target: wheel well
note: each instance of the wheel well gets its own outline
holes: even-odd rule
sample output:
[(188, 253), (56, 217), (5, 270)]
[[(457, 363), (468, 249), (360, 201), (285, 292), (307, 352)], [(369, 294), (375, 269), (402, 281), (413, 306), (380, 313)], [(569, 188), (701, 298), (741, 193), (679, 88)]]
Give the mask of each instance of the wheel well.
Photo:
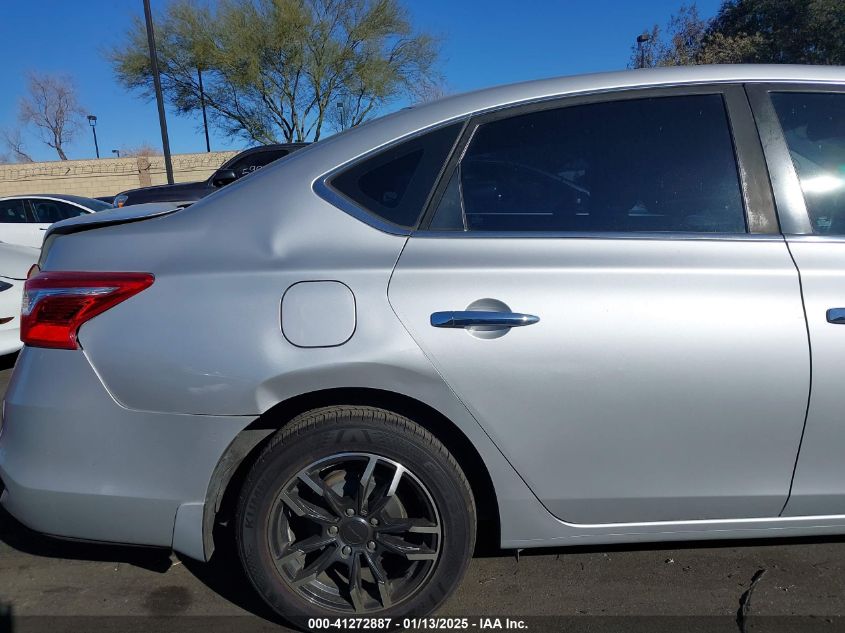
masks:
[[(493, 484), (486, 466), (478, 452), (466, 436), (452, 421), (435, 409), (413, 398), (384, 390), (361, 388), (340, 388), (309, 393), (294, 397), (272, 407), (241, 432), (274, 431), (280, 429), (298, 415), (316, 408), (335, 405), (360, 405), (382, 408), (404, 416), (423, 426), (443, 443), (464, 471), (473, 493), (477, 508), (479, 523), (477, 547), (485, 549), (499, 548), (499, 512)], [(259, 434), (260, 440), (252, 446), (237, 466), (228, 482), (224, 482), (224, 489), (217, 513), (217, 522), (227, 522), (234, 512), (241, 487), (249, 469), (272, 434)]]

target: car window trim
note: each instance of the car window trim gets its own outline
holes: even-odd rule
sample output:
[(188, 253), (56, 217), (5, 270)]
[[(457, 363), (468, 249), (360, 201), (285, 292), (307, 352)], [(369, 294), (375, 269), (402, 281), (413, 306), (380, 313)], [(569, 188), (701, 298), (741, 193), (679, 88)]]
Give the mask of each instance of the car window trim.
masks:
[[(701, 234), (713, 239), (726, 239), (726, 235), (780, 235), (762, 149), (748, 99), (741, 83), (709, 83), (659, 87), (639, 88), (574, 95), (506, 106), (474, 115), (470, 118), (434, 188), (418, 228), (411, 234), (420, 237), (460, 236), (469, 238), (503, 236), (501, 231), (430, 230), (430, 226), (436, 209), (452, 175), (463, 157), (476, 130), (483, 124), (510, 117), (557, 108), (638, 99), (717, 94), (722, 96), (735, 158), (747, 233), (733, 234), (720, 234), (693, 232), (651, 232), (643, 239), (656, 239), (657, 235), (681, 240), (685, 235), (694, 240)], [(507, 232), (518, 236), (568, 237), (597, 237), (610, 234), (601, 232), (545, 231)], [(637, 236), (642, 232), (613, 232), (616, 239), (623, 234)]]
[[(424, 214), (430, 206), (432, 198), (442, 180), (446, 167), (451, 164), (451, 158), (460, 145), (470, 117), (460, 116), (414, 132), (392, 140), (388, 143), (379, 146), (354, 159), (336, 167), (315, 180), (312, 186), (313, 191), (318, 197), (365, 224), (391, 235), (408, 236), (420, 227)], [(408, 227), (391, 222), (365, 208), (333, 187), (331, 183), (333, 178), (349, 169), (397, 146), (456, 124), (462, 125), (447, 155), (447, 159), (441, 166), (423, 205), (424, 212), (419, 215), (414, 227)]]
[(32, 224), (37, 223), (35, 213), (34, 207), (32, 204), (31, 199), (27, 198), (23, 198), (22, 201), (27, 224)]
[(487, 231), (479, 230), (471, 231), (449, 230), (417, 230), (412, 233), (410, 237), (456, 239), (587, 239), (673, 241), (777, 241), (782, 242), (785, 238), (779, 233), (737, 233), (658, 231), (540, 231)]
[(835, 84), (771, 82), (767, 83), (746, 84), (745, 88), (747, 93), (767, 164), (774, 194), (775, 208), (781, 224), (784, 235), (819, 237), (826, 241), (836, 241), (837, 236), (818, 236), (814, 234), (799, 177), (792, 160), (779, 118), (770, 97), (771, 93), (812, 93), (845, 94), (845, 87)]
[(27, 198), (26, 201), (27, 211), (31, 219), (30, 222), (34, 224), (42, 224), (44, 223), (39, 221), (36, 211), (36, 200), (46, 200), (43, 198)]

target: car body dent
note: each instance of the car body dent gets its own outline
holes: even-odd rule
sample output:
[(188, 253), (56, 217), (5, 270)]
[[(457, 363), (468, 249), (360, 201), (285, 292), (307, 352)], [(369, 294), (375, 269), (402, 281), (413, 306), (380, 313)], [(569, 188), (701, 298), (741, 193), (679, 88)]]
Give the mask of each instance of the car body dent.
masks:
[[(38, 440), (48, 460), (30, 460), (24, 451), (0, 450), (0, 468), (7, 491), (3, 499), (4, 506), (25, 525), (55, 536), (171, 547), (176, 511), (182, 503), (204, 503), (207, 484), (221, 454), (236, 435), (256, 418), (252, 416), (197, 416), (133, 411), (117, 407), (81, 352), (25, 347), (18, 359), (5, 399), (6, 420), (0, 437), (5, 445), (25, 446)], [(185, 447), (190, 447), (191, 460), (185, 459)], [(28, 406), (35, 396), (38, 407)], [(132, 445), (130, 454), (120, 448)], [(90, 438), (97, 437), (99, 444), (93, 445)], [(53, 380), (58, 373), (63, 379)]]
[[(224, 437), (216, 438), (217, 462), (200, 473), (209, 480), (219, 458), (251, 421), (293, 397), (338, 388), (378, 389), (403, 394), (432, 407), (452, 422), (475, 447), (491, 475), (500, 512), (503, 547), (763, 536), (842, 533), (845, 516), (761, 517), (709, 520), (573, 524), (556, 517), (544, 507), (491, 438), (396, 317), (388, 299), (389, 278), (408, 240), (407, 235), (392, 235), (362, 223), (314, 194), (314, 185), (337, 168), (385, 145), (440, 124), (509, 105), (570, 95), (662, 85), (779, 80), (802, 82), (843, 82), (842, 70), (799, 67), (722, 66), (618, 73), (532, 82), (457, 96), (390, 115), (292, 154), (283, 163), (271, 165), (180, 212), (139, 222), (108, 226), (70, 236), (57, 235), (44, 259), (45, 269), (106, 270), (110, 261), (119, 261), (123, 270), (156, 272), (155, 285), (83, 326), (79, 336), (87, 358), (114, 398), (141, 420), (159, 415), (233, 422)], [(359, 316), (354, 337), (339, 348), (300, 348), (284, 340), (278, 310), (284, 290), (301, 281), (334, 279), (347, 285), (355, 297)], [(181, 544), (186, 542), (185, 531), (195, 536), (181, 551), (197, 557), (197, 503), (205, 503), (203, 514), (208, 516), (207, 487), (199, 495), (195, 489), (167, 509)], [(178, 315), (161, 308), (180, 305)], [(22, 359), (37, 354), (26, 349)], [(313, 244), (322, 245), (317, 258)]]

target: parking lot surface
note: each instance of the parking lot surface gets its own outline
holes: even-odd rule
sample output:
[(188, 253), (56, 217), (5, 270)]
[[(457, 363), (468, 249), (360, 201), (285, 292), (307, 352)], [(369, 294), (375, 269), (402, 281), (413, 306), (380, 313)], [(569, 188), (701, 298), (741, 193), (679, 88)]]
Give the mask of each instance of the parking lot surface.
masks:
[[(602, 550), (568, 549), (508, 552), (494, 550), (478, 552), (460, 589), (439, 615), (509, 617), (544, 616), (528, 620), (529, 629), (624, 630), (843, 630), (845, 609), (845, 539), (820, 541), (766, 541), (613, 548)], [(272, 627), (272, 617), (239, 570), (232, 549), (223, 546), (210, 564), (203, 564), (159, 550), (63, 542), (32, 533), (0, 509), (0, 631), (81, 630), (214, 630), (217, 622), (226, 630)], [(14, 359), (0, 358), (0, 392), (5, 392)]]

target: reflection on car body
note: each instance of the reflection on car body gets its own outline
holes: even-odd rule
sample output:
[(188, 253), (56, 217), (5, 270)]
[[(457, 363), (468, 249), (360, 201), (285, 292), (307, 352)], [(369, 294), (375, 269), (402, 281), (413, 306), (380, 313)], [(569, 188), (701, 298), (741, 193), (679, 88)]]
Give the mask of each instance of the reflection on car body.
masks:
[(845, 217), (839, 167), (845, 163), (845, 70), (836, 68), (749, 65), (658, 69), (531, 82), (470, 93), (400, 111), (299, 151), (184, 209), (122, 210), (57, 223), (48, 230), (39, 273), (27, 281), (22, 322), (23, 349), (9, 388), (0, 445), (1, 501), (10, 513), (35, 530), (66, 537), (162, 546), (203, 561), (213, 555), (216, 537), (234, 538), (248, 578), (273, 610), (302, 626), (311, 618), (352, 614), (394, 618), (429, 614), (453, 593), (468, 566), (478, 529), (494, 530), (505, 548), (845, 534), (845, 398), (840, 379), (845, 347)]

